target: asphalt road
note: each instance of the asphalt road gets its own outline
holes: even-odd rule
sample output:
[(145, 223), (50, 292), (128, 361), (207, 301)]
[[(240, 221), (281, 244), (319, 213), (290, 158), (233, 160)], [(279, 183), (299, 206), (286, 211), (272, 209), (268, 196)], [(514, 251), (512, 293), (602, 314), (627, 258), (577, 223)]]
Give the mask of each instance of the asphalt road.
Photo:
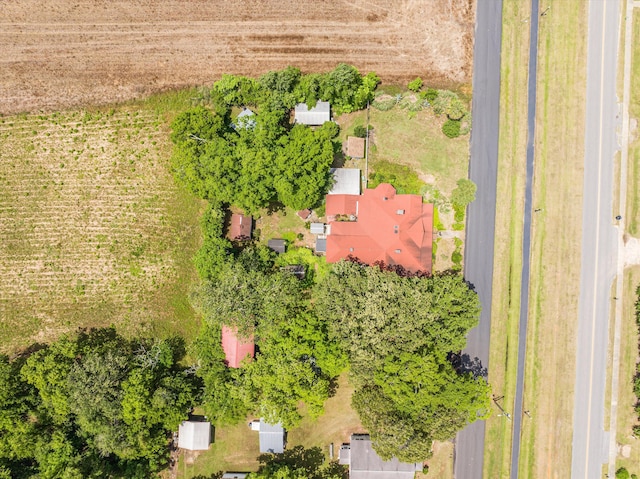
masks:
[(616, 271), (617, 249), (617, 234), (614, 226), (613, 197), (614, 155), (617, 147), (616, 126), (618, 108), (616, 94), (617, 51), (619, 38), (620, 0), (599, 1), (591, 0), (589, 6), (587, 81), (582, 254), (577, 346), (572, 465), (571, 478), (576, 479), (602, 478), (602, 464), (608, 461), (608, 437), (604, 430), (604, 415), (610, 299), (610, 288)]
[[(488, 367), (490, 331), (494, 246), (497, 167), (499, 120), (501, 29), (502, 16), (502, 0), (477, 0), (476, 10), (472, 115), (473, 124), (470, 147), (470, 178), (477, 186), (476, 200), (469, 206), (466, 230), (465, 259), (465, 278), (474, 286), (482, 305), (482, 311), (479, 325), (469, 332), (464, 353), (473, 364), (479, 362), (484, 369)], [(482, 477), (485, 427), (484, 421), (476, 421), (458, 434), (455, 449), (454, 472), (456, 479), (476, 479)]]
[(533, 197), (533, 180), (535, 152), (534, 148), (535, 136), (538, 39), (538, 24), (540, 19), (539, 0), (532, 0), (531, 4), (530, 25), (530, 35), (528, 77), (528, 99), (527, 122), (528, 126), (526, 156), (526, 171), (522, 259), (518, 348), (518, 357), (515, 395), (513, 412), (512, 443), (510, 477), (514, 479), (518, 479), (518, 471), (521, 436), (521, 425), (523, 410), (524, 371), (526, 356), (526, 341), (529, 305), (530, 263), (531, 241), (531, 224)]

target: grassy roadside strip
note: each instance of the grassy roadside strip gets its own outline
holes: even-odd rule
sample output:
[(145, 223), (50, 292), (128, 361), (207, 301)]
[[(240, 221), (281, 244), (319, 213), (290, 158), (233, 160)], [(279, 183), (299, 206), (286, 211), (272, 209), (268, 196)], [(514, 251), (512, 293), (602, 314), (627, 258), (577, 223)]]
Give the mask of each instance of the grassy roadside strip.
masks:
[(519, 472), (521, 477), (569, 477), (571, 466), (575, 364), (575, 339), (577, 327), (581, 251), (579, 247), (582, 227), (584, 132), (586, 77), (587, 4), (579, 0), (567, 0), (561, 9), (549, 13), (540, 21), (536, 140), (536, 159), (534, 179), (534, 209), (540, 209), (533, 218), (532, 235), (530, 302), (525, 373), (524, 409), (532, 415), (523, 419)]
[[(640, 474), (640, 440), (633, 435), (633, 426), (637, 424), (637, 414), (634, 409), (637, 400), (633, 392), (633, 379), (636, 372), (639, 339), (635, 318), (636, 289), (640, 283), (640, 267), (635, 266), (625, 270), (622, 324), (621, 334), (617, 432), (617, 443), (622, 447), (616, 461), (616, 468), (624, 467), (631, 473)], [(630, 130), (627, 181), (628, 180), (626, 214), (627, 235), (639, 236), (638, 227), (640, 223), (640, 195), (638, 190), (640, 186), (640, 141), (638, 137), (637, 122), (640, 117), (640, 11), (636, 8), (633, 15), (630, 104), (629, 102)]]
[[(495, 395), (504, 397), (499, 403), (508, 412), (512, 412), (516, 380), (518, 327), (520, 300), (524, 195), (524, 183), (527, 133), (527, 79), (529, 32), (528, 24), (522, 21), (527, 19), (530, 11), (530, 3), (517, 0), (505, 0), (503, 4), (503, 19), (501, 64), (501, 107), (498, 170), (495, 241), (489, 379)], [(500, 415), (496, 407), (496, 413), (486, 423), (484, 472), (482, 477), (491, 478), (509, 477), (511, 450), (512, 422)]]
[(634, 8), (633, 23), (632, 42), (633, 46), (631, 68), (631, 94), (629, 108), (630, 122), (629, 135), (628, 180), (626, 214), (627, 218), (627, 233), (636, 237), (640, 236), (640, 197), (637, 193), (640, 188), (640, 140), (638, 132), (638, 121), (640, 118), (640, 12), (638, 8)]

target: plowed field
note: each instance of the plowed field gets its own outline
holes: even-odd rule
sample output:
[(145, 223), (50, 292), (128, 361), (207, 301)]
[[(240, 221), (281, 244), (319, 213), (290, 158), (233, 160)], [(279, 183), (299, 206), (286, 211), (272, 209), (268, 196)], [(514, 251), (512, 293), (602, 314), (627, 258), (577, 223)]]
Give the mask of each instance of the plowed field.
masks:
[(433, 86), (470, 83), (475, 0), (76, 0), (10, 0), (2, 3), (0, 16), (0, 113), (56, 109), (87, 104), (103, 104), (130, 99), (152, 92), (213, 82), (223, 73), (256, 75), (293, 64), (306, 72), (330, 70), (339, 62), (352, 63), (363, 72), (376, 71), (385, 82), (405, 81), (420, 76)]

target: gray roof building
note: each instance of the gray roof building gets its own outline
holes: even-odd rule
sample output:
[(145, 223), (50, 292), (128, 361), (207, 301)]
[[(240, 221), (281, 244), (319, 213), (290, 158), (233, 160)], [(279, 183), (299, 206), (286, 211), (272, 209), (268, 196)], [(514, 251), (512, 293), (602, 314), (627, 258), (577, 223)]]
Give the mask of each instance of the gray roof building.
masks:
[(199, 450), (208, 450), (211, 440), (211, 422), (184, 421), (179, 425), (178, 438), (178, 447), (181, 448), (194, 451)]
[(318, 101), (315, 107), (309, 109), (306, 103), (296, 104), (294, 112), (295, 123), (298, 123), (311, 126), (318, 126), (323, 124), (323, 123), (331, 120), (330, 111), (330, 103), (325, 101)]
[(222, 479), (245, 479), (248, 475), (250, 473), (242, 472), (228, 472), (222, 475)]
[(283, 453), (285, 444), (285, 431), (281, 424), (272, 425), (267, 423), (262, 418), (258, 421), (254, 420), (249, 424), (252, 430), (257, 430), (259, 433), (259, 449), (261, 453)]
[(360, 175), (360, 170), (352, 168), (331, 168), (329, 172), (333, 175), (334, 181), (334, 185), (328, 193), (330, 195), (344, 194), (349, 195), (360, 195), (361, 180)]
[(285, 253), (286, 249), (286, 241), (283, 239), (272, 239), (268, 240), (268, 248), (279, 254)]
[(326, 238), (317, 238), (316, 241), (315, 249), (316, 253), (326, 253), (327, 246), (327, 242)]
[(422, 471), (422, 463), (404, 463), (395, 458), (388, 461), (383, 461), (373, 449), (369, 434), (352, 434), (350, 445), (343, 445), (340, 450), (340, 464), (349, 464), (349, 479), (414, 479), (416, 471)]

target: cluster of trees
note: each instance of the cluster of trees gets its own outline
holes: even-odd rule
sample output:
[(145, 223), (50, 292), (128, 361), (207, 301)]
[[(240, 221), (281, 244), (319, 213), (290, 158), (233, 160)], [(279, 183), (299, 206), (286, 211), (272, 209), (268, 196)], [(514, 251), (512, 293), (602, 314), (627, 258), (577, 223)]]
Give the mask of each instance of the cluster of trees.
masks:
[[(203, 314), (206, 323), (196, 344), (199, 367), (198, 373), (204, 381), (204, 402), (207, 415), (219, 423), (234, 423), (244, 419), (249, 412), (256, 412), (272, 423), (280, 422), (287, 428), (295, 427), (302, 420), (298, 405), (302, 401), (311, 417), (318, 417), (324, 412), (323, 405), (332, 392), (335, 379), (346, 366), (345, 356), (337, 345), (329, 340), (327, 322), (319, 318), (311, 307), (302, 283), (292, 274), (277, 268), (269, 250), (265, 247), (250, 245), (241, 252), (235, 261), (226, 263), (217, 280), (204, 282), (195, 297), (195, 302)], [(235, 327), (242, 338), (253, 337), (257, 347), (256, 358), (237, 369), (226, 368), (220, 341), (221, 325)]]
[(336, 340), (347, 354), (353, 380), (357, 387), (353, 397), (353, 405), (371, 436), (375, 450), (384, 459), (395, 457), (408, 462), (421, 461), (429, 457), (432, 441), (450, 438), (468, 423), (487, 417), (490, 405), (489, 388), (484, 379), (455, 370), (449, 358), (449, 353), (464, 348), (466, 333), (477, 323), (480, 307), (477, 297), (457, 274), (402, 276), (377, 266), (367, 267), (355, 262), (340, 262), (335, 265), (331, 273), (317, 285), (314, 291), (314, 302), (318, 315), (329, 321), (331, 338)]
[(74, 338), (65, 337), (50, 345), (12, 361), (0, 356), (0, 477), (14, 478), (29, 477), (51, 478), (132, 477), (146, 478), (167, 465), (170, 436), (198, 400), (200, 379), (178, 364), (185, 352), (182, 340), (126, 340), (111, 329), (101, 329), (81, 334)]
[[(270, 72), (257, 79), (226, 74), (214, 86), (211, 97), (215, 106), (213, 110), (201, 107), (185, 112), (174, 121), (172, 137), (175, 146), (172, 162), (176, 178), (197, 195), (211, 201), (239, 206), (250, 214), (274, 202), (297, 209), (318, 206), (331, 184), (329, 169), (339, 145), (334, 142), (339, 130), (336, 124), (329, 122), (315, 130), (303, 125), (290, 125), (290, 111), (299, 102), (305, 102), (311, 106), (321, 99), (330, 101), (335, 113), (354, 111), (367, 105), (379, 80), (375, 74), (362, 75), (352, 66), (342, 64), (327, 74), (302, 75), (298, 69), (290, 67), (281, 71)], [(230, 114), (232, 106), (251, 106), (258, 112), (251, 121), (233, 125)]]

